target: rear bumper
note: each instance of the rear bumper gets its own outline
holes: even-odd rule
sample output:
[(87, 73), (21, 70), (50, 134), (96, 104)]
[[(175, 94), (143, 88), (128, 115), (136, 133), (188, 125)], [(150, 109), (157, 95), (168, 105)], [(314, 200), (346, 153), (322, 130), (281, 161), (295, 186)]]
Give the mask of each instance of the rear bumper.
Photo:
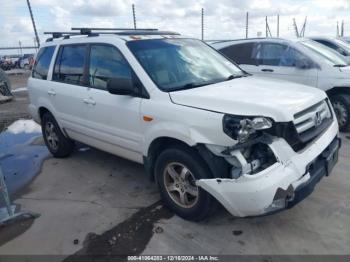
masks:
[(237, 179), (203, 179), (196, 181), (197, 185), (207, 191), (219, 201), (232, 215), (242, 217), (263, 215), (275, 212), (292, 207), (310, 195), (319, 181), (325, 176), (329, 175), (332, 166), (336, 163), (338, 150), (340, 146), (340, 140), (338, 137), (338, 126), (335, 120), (330, 127), (316, 140), (302, 152), (296, 153), (290, 147), (283, 139), (277, 139), (269, 145), (271, 149), (278, 159), (278, 162), (258, 173), (253, 175), (243, 175)]

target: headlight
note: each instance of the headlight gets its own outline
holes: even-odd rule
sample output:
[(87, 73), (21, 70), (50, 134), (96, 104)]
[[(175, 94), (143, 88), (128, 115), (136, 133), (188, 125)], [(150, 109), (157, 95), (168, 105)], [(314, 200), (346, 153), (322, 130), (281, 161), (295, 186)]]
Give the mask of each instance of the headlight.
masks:
[(241, 143), (246, 142), (250, 136), (254, 134), (258, 131), (268, 129), (272, 127), (272, 120), (265, 117), (247, 117), (228, 115), (224, 115), (223, 122), (223, 130), (227, 135), (236, 140), (237, 140)]

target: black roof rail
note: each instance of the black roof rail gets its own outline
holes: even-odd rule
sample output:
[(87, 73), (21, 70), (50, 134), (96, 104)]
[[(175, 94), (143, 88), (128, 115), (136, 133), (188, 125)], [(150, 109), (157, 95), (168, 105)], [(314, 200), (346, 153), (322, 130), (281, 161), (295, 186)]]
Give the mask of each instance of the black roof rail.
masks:
[[(158, 31), (158, 29), (148, 28), (141, 29), (127, 28), (79, 28), (73, 27), (72, 30), (78, 30), (80, 31), (62, 32), (44, 32), (44, 34), (49, 34), (53, 36), (45, 41), (49, 42), (56, 38), (60, 38), (62, 37), (65, 39), (69, 39), (71, 35), (72, 36), (82, 35), (93, 36), (97, 36), (101, 34), (126, 35), (124, 36), (132, 35), (136, 36), (137, 35), (180, 35), (179, 33), (171, 31)], [(94, 31), (96, 30), (101, 30), (99, 31)]]
[(72, 27), (71, 30), (88, 30), (92, 31), (92, 30), (96, 31), (100, 30), (101, 31), (133, 31), (131, 30), (140, 31), (138, 30), (145, 31), (158, 31), (158, 29), (154, 28), (136, 28), (138, 29), (132, 28), (99, 28), (81, 27)]

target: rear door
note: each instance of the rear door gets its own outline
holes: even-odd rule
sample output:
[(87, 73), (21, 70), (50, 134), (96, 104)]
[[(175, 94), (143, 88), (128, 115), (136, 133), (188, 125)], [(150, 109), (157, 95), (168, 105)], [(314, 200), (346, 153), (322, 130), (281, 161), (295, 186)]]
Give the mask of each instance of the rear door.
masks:
[(86, 96), (87, 88), (87, 80), (85, 72), (85, 66), (87, 51), (87, 44), (70, 44), (60, 46), (55, 63), (53, 71), (52, 81), (50, 84), (49, 92), (55, 107), (56, 114), (55, 116), (62, 126), (72, 138), (80, 140), (80, 136), (83, 132), (86, 121), (85, 122), (87, 108), (83, 100)]
[(88, 73), (89, 89), (84, 99), (86, 99), (88, 106), (87, 118), (88, 122), (88, 127), (85, 131), (88, 136), (94, 139), (94, 145), (112, 153), (140, 162), (142, 161), (142, 157), (140, 145), (142, 134), (140, 126), (140, 104), (142, 99), (138, 97), (111, 94), (107, 90), (107, 83), (110, 78), (127, 78), (134, 79), (136, 78), (130, 66), (119, 50), (115, 46), (107, 44), (90, 44), (90, 55), (88, 65)]
[[(277, 78), (280, 79), (298, 83), (313, 86), (317, 86), (317, 75), (318, 69), (315, 67), (310, 59), (299, 51), (292, 47), (286, 44), (269, 42), (262, 42), (255, 46), (255, 48), (253, 52), (253, 56), (257, 62), (258, 68), (256, 74), (265, 77)], [(309, 64), (311, 66), (303, 67), (296, 66), (302, 62)]]
[(220, 50), (223, 54), (236, 63), (244, 70), (249, 73), (253, 74), (257, 73), (259, 69), (258, 68), (257, 62), (253, 56), (253, 51), (256, 44), (255, 42), (248, 42), (246, 43), (242, 43), (231, 45)]

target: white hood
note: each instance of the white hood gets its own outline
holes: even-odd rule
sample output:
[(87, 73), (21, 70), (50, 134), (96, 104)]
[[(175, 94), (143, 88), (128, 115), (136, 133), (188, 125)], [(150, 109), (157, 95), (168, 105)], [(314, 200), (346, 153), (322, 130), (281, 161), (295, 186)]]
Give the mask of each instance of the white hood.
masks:
[(321, 90), (307, 86), (280, 80), (269, 80), (269, 79), (250, 76), (201, 87), (180, 91), (171, 92), (170, 95), (172, 101), (177, 104), (194, 107), (207, 110), (236, 115), (259, 116), (271, 117), (276, 121), (292, 121), (294, 114), (299, 112), (309, 107), (326, 98), (326, 94)]

